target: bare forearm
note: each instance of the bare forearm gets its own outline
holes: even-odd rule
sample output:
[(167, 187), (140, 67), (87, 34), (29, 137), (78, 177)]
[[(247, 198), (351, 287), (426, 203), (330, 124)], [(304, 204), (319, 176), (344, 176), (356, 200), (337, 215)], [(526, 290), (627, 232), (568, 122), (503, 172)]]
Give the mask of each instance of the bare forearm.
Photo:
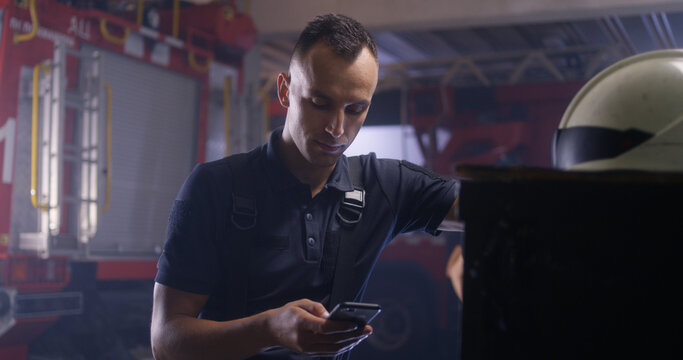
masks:
[(256, 354), (266, 347), (273, 346), (269, 334), (266, 330), (264, 313), (246, 318), (224, 322), (220, 322), (194, 318), (182, 315), (175, 316), (159, 324), (152, 324), (152, 345), (155, 359), (159, 360), (178, 359), (243, 359)]
[(197, 316), (208, 299), (208, 295), (195, 294), (179, 290), (157, 283), (154, 289), (154, 304), (152, 313), (151, 336), (152, 349), (156, 360), (183, 359), (243, 359), (256, 354), (269, 347), (280, 346), (306, 355), (334, 356), (349, 350), (370, 335), (372, 328), (368, 326), (360, 328), (352, 323), (327, 321), (328, 313), (323, 304), (306, 299), (302, 299), (288, 303), (281, 307), (273, 309), (245, 318), (222, 322), (198, 319)]

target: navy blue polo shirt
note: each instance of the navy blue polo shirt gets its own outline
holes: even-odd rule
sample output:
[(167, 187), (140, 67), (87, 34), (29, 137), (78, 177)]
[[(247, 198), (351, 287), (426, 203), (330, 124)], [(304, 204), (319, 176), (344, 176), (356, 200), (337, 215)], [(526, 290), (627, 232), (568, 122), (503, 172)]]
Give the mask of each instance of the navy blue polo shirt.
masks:
[[(200, 317), (226, 321), (221, 308), (232, 291), (224, 278), (225, 271), (239, 271), (246, 276), (247, 315), (258, 313), (305, 297), (327, 305), (334, 271), (327, 245), (340, 234), (340, 223), (335, 216), (346, 191), (354, 190), (346, 157), (341, 156), (322, 191), (312, 198), (310, 187), (296, 179), (285, 166), (278, 153), (276, 145), (281, 136), (281, 129), (274, 132), (268, 143), (251, 151), (249, 165), (255, 188), (258, 226), (244, 256), (248, 258), (246, 269), (232, 269), (224, 262), (229, 256), (229, 242), (240, 240), (231, 222), (233, 194), (232, 179), (245, 174), (233, 174), (225, 159), (197, 165), (179, 192), (170, 216), (164, 248), (159, 260), (156, 282), (184, 291), (209, 295), (209, 299)], [(362, 244), (354, 264), (354, 283), (358, 291), (354, 300), (359, 300), (370, 273), (381, 251), (394, 237), (403, 232), (422, 231), (435, 234), (455, 199), (455, 181), (443, 178), (422, 168), (404, 161), (378, 158), (373, 153), (360, 157), (363, 173), (363, 185), (366, 192), (366, 203), (361, 221), (354, 226), (353, 234)]]

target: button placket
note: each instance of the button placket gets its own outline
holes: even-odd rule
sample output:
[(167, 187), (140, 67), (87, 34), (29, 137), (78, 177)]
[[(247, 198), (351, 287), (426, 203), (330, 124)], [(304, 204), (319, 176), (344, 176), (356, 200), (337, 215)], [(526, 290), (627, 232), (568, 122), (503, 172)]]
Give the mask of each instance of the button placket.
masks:
[(310, 204), (302, 210), (303, 223), (305, 231), (304, 233), (305, 237), (304, 240), (306, 251), (306, 259), (309, 261), (316, 261), (320, 259), (322, 255), (321, 246), (322, 239), (319, 238), (320, 228), (319, 220), (314, 215), (314, 206)]

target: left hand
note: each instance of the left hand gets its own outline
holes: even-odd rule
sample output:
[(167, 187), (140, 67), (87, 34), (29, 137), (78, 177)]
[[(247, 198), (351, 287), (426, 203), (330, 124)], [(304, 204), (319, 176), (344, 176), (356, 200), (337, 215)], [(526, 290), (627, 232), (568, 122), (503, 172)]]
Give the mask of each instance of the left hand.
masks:
[(369, 336), (373, 330), (371, 326), (367, 325), (360, 327), (353, 323), (327, 320), (329, 314), (322, 304), (306, 299), (302, 299), (289, 303), (279, 308), (266, 311), (267, 317), (267, 330), (272, 336), (276, 345), (310, 356), (335, 356), (350, 350)]
[(460, 301), (463, 301), (463, 287), (464, 265), (464, 259), (462, 255), (462, 245), (457, 245), (453, 250), (450, 255), (446, 267), (446, 276), (450, 278), (453, 287)]

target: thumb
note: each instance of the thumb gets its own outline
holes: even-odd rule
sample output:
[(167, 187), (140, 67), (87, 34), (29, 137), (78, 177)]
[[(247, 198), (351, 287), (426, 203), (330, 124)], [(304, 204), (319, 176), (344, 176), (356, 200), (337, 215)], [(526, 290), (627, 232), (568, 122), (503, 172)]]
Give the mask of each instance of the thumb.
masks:
[(317, 317), (324, 318), (326, 319), (329, 315), (329, 313), (326, 309), (321, 303), (305, 299), (304, 299), (297, 305), (311, 314)]

